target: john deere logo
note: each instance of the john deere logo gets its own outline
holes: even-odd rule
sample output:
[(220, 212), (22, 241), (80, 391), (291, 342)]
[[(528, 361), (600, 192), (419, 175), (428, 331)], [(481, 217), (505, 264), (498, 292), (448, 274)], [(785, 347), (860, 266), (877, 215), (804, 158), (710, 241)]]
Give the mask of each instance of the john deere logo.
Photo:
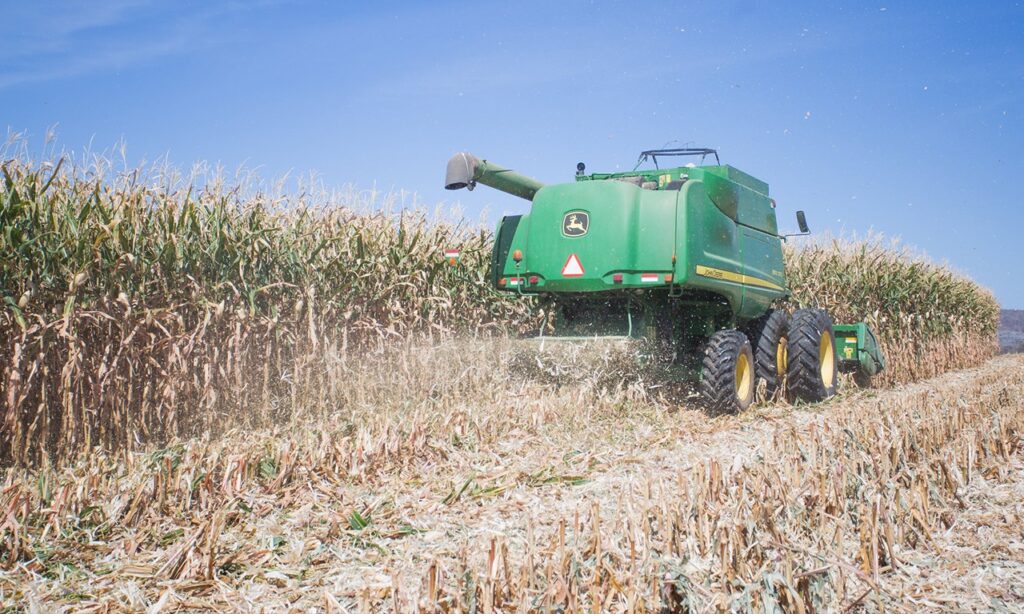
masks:
[(582, 211), (574, 211), (566, 214), (563, 220), (562, 231), (563, 235), (567, 237), (579, 237), (584, 235), (588, 232), (589, 226), (589, 214)]

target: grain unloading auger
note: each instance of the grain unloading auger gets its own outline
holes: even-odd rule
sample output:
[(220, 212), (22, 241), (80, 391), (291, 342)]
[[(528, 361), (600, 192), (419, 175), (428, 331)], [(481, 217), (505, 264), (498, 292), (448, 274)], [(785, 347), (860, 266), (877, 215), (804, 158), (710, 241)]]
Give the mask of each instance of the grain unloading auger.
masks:
[[(643, 339), (665, 349), (672, 362), (698, 381), (701, 395), (710, 408), (726, 411), (743, 411), (754, 399), (757, 380), (764, 380), (767, 394), (774, 394), (784, 382), (792, 398), (815, 402), (835, 395), (840, 370), (868, 378), (884, 368), (884, 359), (872, 331), (863, 323), (836, 325), (824, 309), (800, 309), (791, 314), (773, 306), (789, 296), (774, 202), (769, 196), (767, 184), (733, 167), (719, 164), (717, 152), (708, 148), (642, 151), (638, 164), (653, 161), (655, 169), (615, 173), (587, 173), (580, 163), (573, 183), (547, 185), (463, 152), (448, 160), (446, 189), (474, 188), (477, 182), (531, 201), (530, 213), (504, 217), (497, 226), (492, 257), (491, 283), (500, 291), (536, 296), (549, 303), (556, 337), (570, 339), (605, 337)], [(699, 156), (701, 164), (658, 169), (658, 157)], [(802, 211), (797, 216), (802, 233), (808, 232)], [(702, 164), (713, 156), (715, 165)]]

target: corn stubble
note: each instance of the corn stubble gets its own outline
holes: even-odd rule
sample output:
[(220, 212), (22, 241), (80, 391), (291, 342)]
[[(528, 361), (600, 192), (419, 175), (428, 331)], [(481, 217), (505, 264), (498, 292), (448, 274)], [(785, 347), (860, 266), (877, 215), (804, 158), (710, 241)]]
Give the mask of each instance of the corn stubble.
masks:
[[(987, 608), (1024, 600), (1024, 537), (1020, 533), (1024, 470), (1022, 457), (1024, 362), (1016, 356), (999, 357), (984, 367), (889, 391), (857, 393), (812, 412), (781, 405), (755, 410), (752, 415), (716, 417), (655, 405), (638, 392), (575, 384), (560, 389), (516, 378), (506, 367), (513, 345), (445, 342), (428, 347), (411, 345), (357, 364), (332, 355), (332, 377), (351, 383), (318, 392), (308, 420), (274, 429), (230, 431), (216, 438), (194, 439), (143, 454), (95, 454), (59, 470), (8, 471), (0, 493), (5, 523), (0, 544), (0, 596), (12, 604), (66, 604), (82, 610), (143, 609), (161, 601), (169, 607), (256, 609), (495, 611), (736, 611), (740, 610), (833, 611), (859, 606), (872, 610)], [(1008, 503), (992, 496), (1008, 488)]]
[[(901, 389), (856, 394), (825, 406), (825, 415), (772, 405), (741, 417), (710, 417), (661, 401), (639, 382), (609, 383), (607, 366), (592, 380), (558, 385), (517, 368), (522, 356), (505, 336), (539, 322), (531, 304), (503, 299), (481, 288), (490, 252), (490, 234), (418, 212), (387, 213), (359, 195), (275, 196), (209, 181), (203, 184), (31, 162), (23, 156), (4, 162), (0, 210), (4, 307), (0, 320), (4, 414), (0, 458), (6, 468), (0, 498), (0, 601), (19, 605), (59, 602), (81, 609), (165, 607), (311, 607), (323, 610), (602, 611), (782, 609), (789, 610), (947, 608), (977, 597), (955, 581), (986, 561), (948, 561), (949, 550), (979, 547), (982, 536), (951, 544), (959, 522), (992, 502), (984, 493), (1020, 487), (1023, 363), (1005, 356), (980, 369)], [(968, 280), (876, 239), (814, 243), (786, 252), (795, 305), (828, 307), (838, 322), (866, 319), (879, 334), (890, 364), (881, 385), (911, 382), (984, 361), (994, 353), (998, 307), (990, 293)], [(1012, 580), (1024, 581), (1024, 556), (1011, 549), (1002, 581), (983, 585), (985, 596), (1013, 601)], [(709, 452), (711, 437), (755, 430), (764, 440), (746, 451)], [(637, 466), (625, 492), (607, 490), (605, 474)], [(665, 466), (654, 458), (669, 446), (682, 446), (695, 460)], [(441, 247), (460, 247), (463, 265), (453, 270), (440, 257)], [(1013, 525), (1007, 508), (995, 508), (983, 522)]]

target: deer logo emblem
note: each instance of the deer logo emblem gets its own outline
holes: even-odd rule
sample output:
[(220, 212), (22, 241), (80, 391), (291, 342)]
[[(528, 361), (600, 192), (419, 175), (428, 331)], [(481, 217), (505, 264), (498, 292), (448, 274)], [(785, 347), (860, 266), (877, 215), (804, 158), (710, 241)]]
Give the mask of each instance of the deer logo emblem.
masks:
[(563, 219), (562, 230), (563, 235), (567, 237), (579, 237), (584, 235), (588, 232), (589, 226), (589, 214), (582, 211), (574, 211), (566, 214)]

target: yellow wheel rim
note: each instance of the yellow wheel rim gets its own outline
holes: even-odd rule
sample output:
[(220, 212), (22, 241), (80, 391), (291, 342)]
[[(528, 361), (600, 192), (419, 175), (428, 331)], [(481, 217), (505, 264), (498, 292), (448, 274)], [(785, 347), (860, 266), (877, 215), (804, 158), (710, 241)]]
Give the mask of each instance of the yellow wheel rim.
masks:
[(788, 339), (782, 336), (779, 341), (776, 348), (776, 371), (778, 376), (781, 377), (786, 374), (788, 367)]
[(835, 376), (835, 353), (831, 334), (830, 336), (827, 331), (822, 334), (819, 346), (819, 363), (821, 379), (826, 389), (833, 387)]
[(737, 396), (741, 402), (745, 403), (752, 397), (752, 369), (746, 353), (741, 352), (736, 362), (735, 383)]

